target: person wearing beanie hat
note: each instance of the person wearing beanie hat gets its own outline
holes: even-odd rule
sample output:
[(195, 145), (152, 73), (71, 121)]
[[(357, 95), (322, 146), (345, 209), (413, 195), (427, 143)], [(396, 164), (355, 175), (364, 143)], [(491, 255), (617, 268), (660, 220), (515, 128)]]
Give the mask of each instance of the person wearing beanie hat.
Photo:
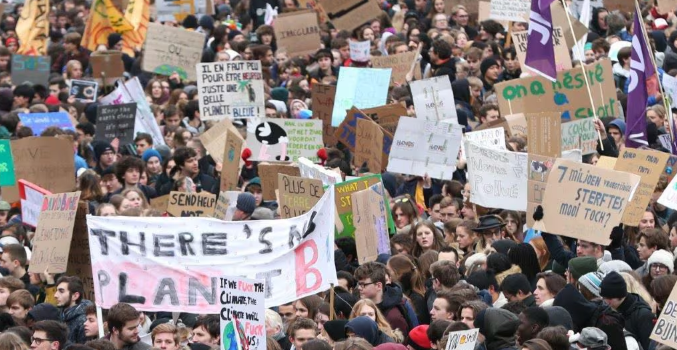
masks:
[(519, 320), (518, 316), (508, 310), (496, 308), (489, 308), (479, 312), (474, 321), (474, 325), (485, 338), (484, 344), (487, 350), (496, 350), (508, 348), (515, 348), (516, 344), (515, 336), (519, 325)]
[(171, 156), (171, 150), (168, 146), (164, 145), (158, 145), (154, 146), (154, 148), (160, 155), (163, 160), (169, 159)]
[(579, 257), (569, 260), (567, 274), (567, 282), (574, 284), (583, 275), (587, 273), (596, 271), (598, 270), (597, 259), (589, 256)]
[(618, 272), (611, 272), (604, 277), (601, 284), (600, 294), (606, 304), (620, 313), (625, 321), (624, 326), (625, 330), (633, 334), (644, 350), (648, 349), (650, 342), (649, 338), (652, 332), (655, 320), (655, 315), (648, 304), (637, 294), (627, 292), (627, 285), (623, 277)]
[(256, 199), (251, 193), (247, 192), (243, 192), (238, 195), (236, 204), (236, 208), (235, 212), (233, 216), (233, 221), (241, 221), (250, 220), (251, 216), (254, 212), (256, 208)]
[(586, 299), (591, 300), (601, 297), (600, 293), (601, 283), (604, 277), (604, 274), (598, 271), (596, 272), (590, 272), (585, 274), (578, 279), (579, 289), (583, 295)]
[(244, 38), (244, 36), (242, 32), (238, 30), (231, 30), (228, 34), (228, 39), (229, 41), (233, 41), (237, 38), (235, 37), (241, 36), (243, 40)]
[[(346, 338), (355, 337), (363, 338), (373, 346), (377, 346), (386, 343), (394, 342), (394, 340), (380, 330), (376, 322), (367, 316), (359, 316), (349, 321), (345, 326)], [(425, 336), (425, 331), (423, 333)]]
[(630, 272), (634, 270), (625, 262), (621, 260), (611, 260), (603, 263), (599, 266), (598, 271), (605, 275), (612, 271), (619, 272)]
[(286, 88), (280, 87), (275, 88), (271, 89), (271, 99), (273, 100), (280, 101), (286, 104), (288, 102), (289, 98), (289, 92)]
[(499, 82), (499, 78), (501, 71), (499, 63), (496, 59), (492, 57), (488, 57), (483, 60), (480, 65), (481, 79), (484, 85), (483, 92), (486, 93), (492, 90), (495, 84)]
[(428, 337), (427, 332), (430, 325), (419, 325), (411, 330), (405, 340), (404, 345), (412, 348), (416, 350), (424, 350), (431, 349), (431, 343)]
[(674, 271), (674, 256), (670, 252), (661, 249), (654, 252), (650, 257), (647, 262), (651, 279), (654, 279), (663, 275), (672, 274)]
[(110, 143), (103, 141), (95, 141), (93, 147), (94, 155), (97, 161), (97, 164), (95, 168), (95, 171), (100, 174), (105, 169), (111, 166), (115, 163), (116, 159), (116, 153), (117, 153)]
[(336, 342), (341, 341), (346, 339), (345, 327), (349, 320), (337, 319), (328, 321), (323, 325), (322, 331), (323, 338), (331, 345)]
[(209, 15), (204, 15), (200, 17), (199, 22), (199, 26), (198, 30), (200, 30), (205, 33), (209, 34), (210, 32), (214, 30), (214, 19)]
[(142, 159), (146, 165), (146, 169), (148, 174), (148, 179), (147, 184), (151, 185), (156, 183), (158, 178), (162, 173), (163, 169), (162, 165), (163, 159), (161, 155), (157, 150), (150, 148), (143, 152)]

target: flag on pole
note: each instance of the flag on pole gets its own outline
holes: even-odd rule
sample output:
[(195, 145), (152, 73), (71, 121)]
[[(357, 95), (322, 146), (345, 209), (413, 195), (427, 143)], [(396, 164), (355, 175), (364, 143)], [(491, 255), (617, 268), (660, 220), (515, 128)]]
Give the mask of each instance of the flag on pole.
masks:
[(555, 54), (553, 40), (553, 31), (552, 16), (550, 6), (554, 0), (532, 0), (531, 7), (530, 17), (525, 65), (540, 75), (552, 81), (556, 81), (557, 76)]
[[(584, 0), (580, 14), (579, 21), (581, 23), (587, 28), (589, 28), (589, 24), (592, 19), (592, 8), (590, 0)], [(574, 60), (577, 60), (581, 62), (585, 62), (585, 52), (584, 48), (587, 41), (587, 32), (581, 39), (581, 40), (576, 43), (576, 47), (574, 48), (573, 53)], [(571, 7), (568, 8), (571, 9)]]
[(38, 56), (47, 54), (47, 43), (49, 36), (49, 24), (48, 17), (50, 9), (49, 0), (31, 0), (24, 3), (16, 28), (16, 32), (20, 42), (20, 47), (17, 53), (24, 55)]
[(655, 74), (655, 69), (650, 55), (648, 51), (648, 45), (642, 30), (643, 22), (640, 20), (639, 13), (635, 12), (634, 19), (634, 31), (632, 39), (632, 50), (630, 67), (631, 71), (629, 80), (626, 122), (627, 126), (626, 131), (626, 141), (625, 146), (633, 148), (637, 148), (643, 145), (648, 146), (647, 136), (646, 127), (647, 129), (646, 111), (648, 96), (646, 81)]
[(145, 39), (149, 14), (149, 5), (148, 0), (140, 0), (130, 1), (127, 9), (123, 14), (114, 4), (111, 0), (94, 0), (91, 7), (92, 9), (85, 30), (83, 37), (82, 46), (92, 51), (96, 51), (99, 45), (107, 45), (108, 41), (108, 36), (113, 33), (117, 33), (121, 35), (123, 40), (123, 52), (133, 56), (135, 50), (139, 50), (142, 46)]

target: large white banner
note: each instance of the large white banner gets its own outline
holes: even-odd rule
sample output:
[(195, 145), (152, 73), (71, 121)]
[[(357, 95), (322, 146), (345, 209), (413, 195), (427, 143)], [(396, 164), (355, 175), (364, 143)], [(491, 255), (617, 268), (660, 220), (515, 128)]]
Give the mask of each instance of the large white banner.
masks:
[(462, 126), (450, 123), (448, 119), (444, 122), (436, 121), (428, 121), (419, 118), (401, 117), (393, 139), (387, 169), (388, 171), (405, 174), (423, 176), (427, 173), (430, 177), (440, 179), (450, 179), (456, 169), (456, 163), (462, 138)]
[(330, 284), (337, 283), (334, 261), (334, 228), (335, 208), (334, 189), (329, 189), (311, 211), (297, 217), (283, 220), (227, 222), (211, 218), (121, 217), (98, 217), (87, 215), (87, 221), (97, 306), (108, 308), (121, 301), (128, 302), (141, 311), (163, 311), (201, 313), (219, 313), (221, 309), (219, 298), (220, 287), (219, 278), (225, 275), (235, 275), (265, 281), (266, 307), (280, 305), (330, 288)]
[(527, 203), (527, 176), (528, 154), (497, 150), (486, 148), (466, 140), (464, 144), (467, 156), (468, 180), (471, 186), (470, 202), (486, 207), (522, 211), (526, 211)]

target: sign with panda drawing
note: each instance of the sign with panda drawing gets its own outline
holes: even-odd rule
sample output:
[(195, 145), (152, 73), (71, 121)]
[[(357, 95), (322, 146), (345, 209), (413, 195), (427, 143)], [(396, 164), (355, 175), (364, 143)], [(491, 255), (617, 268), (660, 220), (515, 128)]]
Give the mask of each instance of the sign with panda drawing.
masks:
[(201, 63), (196, 65), (198, 84), (200, 115), (202, 120), (221, 120), (226, 118), (235, 119), (263, 117), (265, 104), (263, 75), (260, 61), (229, 61), (225, 62)]
[(251, 161), (295, 161), (302, 157), (307, 158), (314, 162), (318, 162), (317, 151), (323, 147), (322, 120), (279, 119), (260, 118), (249, 121), (247, 127), (246, 147), (250, 149), (252, 153)]

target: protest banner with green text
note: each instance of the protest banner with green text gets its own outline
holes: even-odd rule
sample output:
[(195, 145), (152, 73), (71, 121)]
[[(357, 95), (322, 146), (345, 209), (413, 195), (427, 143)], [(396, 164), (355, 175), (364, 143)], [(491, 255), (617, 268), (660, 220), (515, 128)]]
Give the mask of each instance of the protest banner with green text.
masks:
[[(376, 174), (372, 175), (364, 176), (357, 179), (342, 182), (334, 186), (335, 192), (336, 209), (340, 220), (344, 228), (342, 232), (337, 232), (337, 237), (353, 237), (355, 229), (353, 222), (352, 194), (358, 191), (364, 190), (378, 183), (382, 183), (382, 179), (380, 174)], [(388, 213), (388, 227), (391, 232), (395, 230), (394, 222), (390, 213), (390, 208), (389, 205), (387, 209)]]

